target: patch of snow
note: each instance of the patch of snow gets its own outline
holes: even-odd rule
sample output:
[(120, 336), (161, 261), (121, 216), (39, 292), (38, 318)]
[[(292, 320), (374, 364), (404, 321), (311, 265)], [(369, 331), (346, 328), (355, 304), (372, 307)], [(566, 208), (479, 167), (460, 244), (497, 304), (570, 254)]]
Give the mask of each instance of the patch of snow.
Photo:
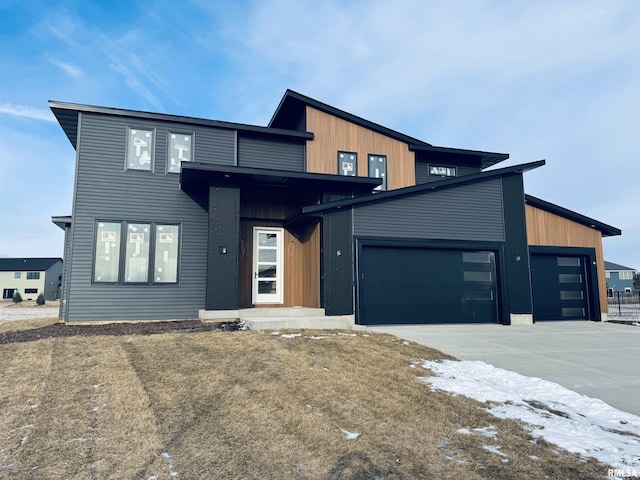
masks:
[[(343, 333), (341, 332), (336, 335), (341, 336), (355, 337), (358, 335), (354, 333)], [(369, 336), (367, 335), (362, 335), (365, 336)]]
[(173, 477), (178, 477), (178, 473), (174, 468), (174, 466), (173, 461), (171, 457), (167, 452), (163, 452), (161, 455), (167, 462), (169, 468), (170, 474)]
[(21, 439), (20, 444), (21, 446), (25, 444), (28, 438), (28, 435), (26, 435)]
[(281, 335), (282, 338), (286, 338), (289, 339), (293, 338), (300, 337), (303, 335), (299, 333), (294, 333), (296, 334), (285, 334)]
[(38, 408), (39, 404), (33, 404), (29, 406), (31, 407), (29, 408), (33, 409)]
[(490, 425), (491, 426), (480, 428), (469, 429), (467, 428), (462, 428), (455, 431), (460, 434), (471, 435), (475, 433), (488, 438), (496, 438), (497, 432), (494, 426)]
[(346, 441), (347, 440), (353, 440), (357, 439), (360, 435), (359, 433), (351, 432), (348, 431), (342, 428), (339, 429), (344, 433)]
[(317, 340), (329, 338), (326, 336), (308, 336), (307, 338), (314, 340)]
[(534, 455), (529, 455), (528, 458), (535, 461), (539, 460), (539, 457), (538, 457)]
[(410, 345), (410, 343), (406, 341), (403, 341), (402, 344), (406, 346)]
[(416, 368), (416, 367), (413, 363), (412, 365), (411, 363), (410, 368)]
[(481, 447), (484, 450), (498, 455), (504, 457), (502, 461), (503, 463), (507, 463), (508, 461), (508, 457), (505, 453), (500, 451), (501, 446), (495, 446), (485, 445)]
[(272, 332), (271, 331), (271, 335), (275, 335), (276, 336), (280, 335), (280, 332), (276, 331)]
[(492, 402), (485, 410), (496, 417), (523, 421), (534, 438), (541, 438), (577, 455), (593, 458), (602, 463), (620, 469), (640, 469), (640, 417), (614, 408), (599, 399), (594, 399), (569, 390), (555, 383), (537, 378), (525, 376), (478, 361), (454, 361), (446, 360), (441, 362), (427, 361), (422, 366), (433, 371), (437, 376), (418, 378), (435, 390), (442, 390), (475, 399), (481, 402)]

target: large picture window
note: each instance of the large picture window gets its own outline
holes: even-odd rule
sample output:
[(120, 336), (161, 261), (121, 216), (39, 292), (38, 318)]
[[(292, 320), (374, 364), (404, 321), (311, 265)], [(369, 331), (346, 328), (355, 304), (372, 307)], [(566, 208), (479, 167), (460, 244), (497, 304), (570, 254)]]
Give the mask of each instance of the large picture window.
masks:
[(126, 161), (127, 169), (151, 171), (154, 154), (154, 131), (141, 129), (129, 128), (128, 135), (127, 156)]
[(370, 177), (383, 179), (382, 184), (378, 187), (375, 188), (375, 190), (387, 191), (387, 157), (382, 155), (374, 155), (370, 154), (368, 157), (368, 176)]
[(95, 251), (94, 282), (103, 282), (114, 283), (118, 281), (119, 272), (121, 223), (117, 223), (99, 222), (97, 228)]
[(178, 282), (178, 262), (180, 238), (180, 226), (176, 224), (144, 223), (125, 222), (97, 222), (94, 261), (94, 272), (93, 281), (97, 283), (132, 284), (165, 284)]
[(168, 159), (168, 164), (167, 171), (170, 173), (180, 173), (180, 165), (182, 161), (193, 162), (193, 134), (188, 134), (169, 132)]

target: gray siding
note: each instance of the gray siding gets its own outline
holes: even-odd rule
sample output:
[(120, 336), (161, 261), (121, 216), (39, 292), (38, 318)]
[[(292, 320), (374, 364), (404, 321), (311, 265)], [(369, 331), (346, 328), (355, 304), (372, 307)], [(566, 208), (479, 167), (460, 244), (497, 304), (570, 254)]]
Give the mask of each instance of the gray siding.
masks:
[(420, 160), (415, 161), (415, 168), (416, 184), (423, 184), (443, 180), (443, 177), (437, 176), (430, 176), (428, 172), (428, 167), (430, 163), (437, 165), (456, 167), (458, 177), (481, 172), (481, 168), (466, 166), (461, 166), (450, 163), (438, 163), (437, 161), (431, 162)]
[[(83, 114), (81, 122), (72, 233), (73, 252), (70, 258), (69, 298), (66, 307), (67, 321), (161, 319), (195, 318), (199, 308), (204, 308), (206, 283), (207, 241), (207, 212), (179, 189), (179, 174), (166, 174), (167, 138), (168, 130), (195, 134), (194, 159), (198, 162), (234, 165), (234, 131), (99, 115)], [(179, 284), (163, 285), (108, 285), (92, 283), (92, 274), (95, 230), (96, 220), (180, 223), (181, 237), (179, 267)], [(153, 172), (125, 170), (125, 155), (127, 126), (138, 128), (155, 128), (156, 135)]]
[(45, 272), (44, 287), (43, 295), (46, 300), (56, 300), (59, 298), (60, 290), (59, 285), (60, 281), (59, 278), (62, 273), (63, 266), (62, 262), (59, 261), (54, 264)]
[(504, 241), (505, 237), (503, 212), (502, 187), (500, 178), (483, 182), (466, 185), (420, 194), (391, 201), (374, 204), (354, 209), (354, 235), (404, 238), (439, 239), (479, 241)]
[(68, 295), (68, 291), (70, 283), (70, 271), (72, 251), (71, 246), (71, 227), (67, 227), (64, 231), (65, 232), (64, 243), (63, 271), (63, 275), (60, 296), (60, 301), (59, 318), (66, 321), (66, 308)]
[(263, 168), (304, 172), (305, 168), (305, 147), (303, 143), (295, 143), (284, 141), (279, 141), (268, 139), (240, 136), (238, 139), (238, 166), (244, 167)]

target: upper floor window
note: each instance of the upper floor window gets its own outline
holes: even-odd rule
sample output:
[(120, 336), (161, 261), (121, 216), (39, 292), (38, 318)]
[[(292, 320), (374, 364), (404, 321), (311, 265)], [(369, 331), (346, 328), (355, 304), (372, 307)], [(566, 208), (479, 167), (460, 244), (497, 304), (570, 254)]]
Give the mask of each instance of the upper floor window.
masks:
[(611, 276), (611, 272), (609, 271), (605, 271), (605, 274), (606, 278), (610, 278)]
[(14, 278), (18, 279), (21, 278), (21, 272), (15, 272), (14, 274)]
[(430, 176), (453, 177), (457, 176), (456, 168), (452, 167), (433, 165), (429, 165), (429, 174)]
[(387, 157), (382, 155), (376, 155), (368, 154), (368, 176), (375, 178), (382, 178), (383, 180), (382, 184), (374, 189), (376, 190), (383, 191), (387, 190)]
[(620, 271), (619, 274), (619, 279), (624, 280), (629, 280), (633, 279), (633, 272), (631, 271)]
[(357, 176), (357, 153), (338, 151), (338, 171), (340, 175), (349, 176)]
[(167, 172), (172, 173), (180, 173), (180, 165), (182, 161), (193, 161), (193, 134), (188, 134), (169, 132), (168, 158)]
[(126, 159), (126, 163), (127, 169), (152, 171), (152, 163), (154, 156), (154, 131), (141, 129), (128, 128), (127, 152)]
[(27, 272), (27, 279), (39, 279), (40, 277), (40, 272)]

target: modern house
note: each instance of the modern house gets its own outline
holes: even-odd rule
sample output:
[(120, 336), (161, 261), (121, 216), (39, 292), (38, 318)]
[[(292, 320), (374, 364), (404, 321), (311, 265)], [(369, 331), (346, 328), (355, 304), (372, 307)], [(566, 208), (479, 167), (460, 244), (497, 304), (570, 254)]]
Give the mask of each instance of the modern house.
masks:
[(602, 236), (621, 234), (618, 229), (523, 193), (523, 173), (543, 165), (544, 161), (491, 169), (509, 154), (435, 146), (289, 90), (286, 92), (267, 127), (52, 101), (50, 107), (76, 151), (76, 173), (72, 216), (52, 218), (66, 233), (61, 317), (67, 322), (206, 318), (229, 319), (312, 312), (328, 325), (335, 318), (363, 324), (408, 323), (476, 323), (525, 324), (547, 319), (607, 319)]
[(63, 263), (61, 258), (0, 258), (0, 290), (2, 290), (2, 299), (12, 299), (15, 293), (19, 292), (23, 300), (35, 300), (41, 292), (46, 300), (54, 300), (59, 299), (62, 276), (62, 267)]
[(611, 262), (605, 260), (605, 275), (608, 294), (611, 296), (617, 292), (631, 293), (634, 291), (633, 286), (634, 274), (640, 274), (638, 270)]

